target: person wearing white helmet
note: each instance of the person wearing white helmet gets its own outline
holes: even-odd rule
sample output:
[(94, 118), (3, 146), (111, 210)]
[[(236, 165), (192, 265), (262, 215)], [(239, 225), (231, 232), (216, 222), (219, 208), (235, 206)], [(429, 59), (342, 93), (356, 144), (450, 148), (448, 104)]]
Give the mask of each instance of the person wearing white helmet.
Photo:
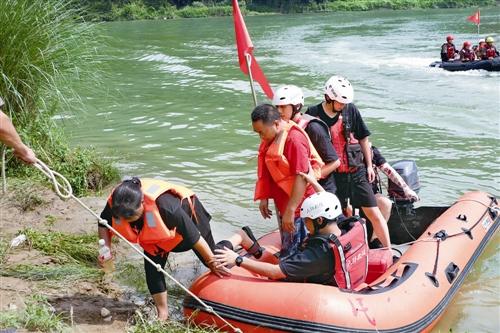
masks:
[(330, 133), (327, 125), (320, 119), (309, 115), (305, 115), (300, 112), (304, 104), (303, 92), (300, 88), (293, 85), (286, 85), (279, 88), (275, 93), (273, 99), (273, 103), (281, 114), (281, 118), (286, 121), (293, 121), (306, 132), (317, 153), (325, 165), (321, 169), (319, 176), (319, 182), (326, 191), (336, 194), (336, 187), (333, 172), (340, 164), (338, 157), (331, 143)]
[[(236, 265), (250, 271), (267, 277), (271, 279), (298, 282), (314, 283), (332, 285), (347, 289), (354, 289), (365, 281), (368, 258), (368, 250), (365, 225), (362, 219), (356, 218), (347, 219), (343, 216), (340, 202), (334, 194), (324, 191), (313, 175), (301, 173), (302, 178), (313, 184), (314, 188), (319, 191), (306, 198), (301, 206), (301, 216), (304, 220), (310, 236), (305, 242), (303, 247), (290, 255), (280, 258), (277, 264), (252, 259), (248, 256), (241, 256), (232, 249), (240, 245), (252, 244), (251, 240), (246, 238), (244, 234), (240, 233), (223, 242), (229, 245), (222, 249), (216, 249), (216, 258), (219, 263), (218, 267), (224, 267)], [(346, 265), (346, 261), (354, 262), (353, 255), (357, 259), (353, 265)], [(343, 230), (338, 226), (339, 222), (347, 227)], [(351, 246), (338, 246), (347, 244)]]
[(11, 121), (7, 115), (3, 113), (3, 109), (5, 104), (2, 98), (0, 96), (0, 142), (4, 144), (9, 147), (13, 148), (14, 152), (14, 155), (20, 159), (24, 162), (28, 164), (32, 164), (36, 162), (36, 156), (34, 152), (27, 146), (23, 143)]
[(332, 142), (340, 161), (340, 166), (335, 170), (334, 174), (337, 187), (337, 194), (344, 209), (351, 205), (355, 208), (361, 208), (372, 224), (375, 233), (384, 247), (390, 248), (390, 238), (387, 223), (380, 211), (370, 184), (375, 180), (375, 173), (373, 167), (369, 138), (370, 132), (357, 108), (353, 103), (354, 92), (351, 84), (345, 77), (334, 75), (328, 79), (324, 87), (324, 101), (316, 106), (309, 107), (306, 114), (319, 118), (326, 123), (330, 130)]

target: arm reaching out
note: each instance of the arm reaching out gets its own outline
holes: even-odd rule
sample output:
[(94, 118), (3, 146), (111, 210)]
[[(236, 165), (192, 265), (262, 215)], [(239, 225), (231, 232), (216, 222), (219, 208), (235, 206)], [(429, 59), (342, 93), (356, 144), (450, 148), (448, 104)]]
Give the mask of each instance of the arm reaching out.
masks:
[(311, 185), (316, 192), (321, 192), (325, 191), (323, 187), (319, 184), (316, 178), (312, 169), (313, 168), (310, 168), (308, 173), (306, 174), (302, 172), (299, 173), (299, 174), (307, 183), (311, 184)]
[(384, 163), (383, 165), (379, 166), (379, 168), (390, 180), (403, 189), (406, 198), (413, 201), (418, 201), (419, 199), (418, 195), (412, 190), (410, 188), (405, 182), (396, 170), (393, 169), (389, 164), (390, 163)]

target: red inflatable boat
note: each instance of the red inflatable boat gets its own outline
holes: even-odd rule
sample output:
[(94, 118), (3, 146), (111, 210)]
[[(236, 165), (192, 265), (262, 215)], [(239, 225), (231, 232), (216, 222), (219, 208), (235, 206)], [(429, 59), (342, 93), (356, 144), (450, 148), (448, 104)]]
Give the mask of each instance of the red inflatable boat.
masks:
[[(389, 269), (369, 284), (364, 284), (354, 292), (331, 286), (305, 283), (292, 283), (273, 281), (236, 266), (231, 268), (232, 276), (223, 278), (207, 273), (198, 278), (191, 287), (191, 291), (233, 325), (245, 332), (428, 332), (439, 319), (476, 261), (497, 229), (500, 221), (500, 211), (496, 198), (480, 192), (466, 193), (450, 207), (422, 207), (415, 209), (411, 207), (396, 207), (390, 220), (391, 238), (394, 244), (412, 242)], [(207, 312), (194, 298), (187, 296), (184, 301), (184, 314), (197, 324), (216, 326), (223, 330), (229, 330), (219, 319)], [(260, 260), (275, 262), (273, 254), (279, 251), (279, 233), (273, 232), (262, 237), (258, 242), (267, 249)]]

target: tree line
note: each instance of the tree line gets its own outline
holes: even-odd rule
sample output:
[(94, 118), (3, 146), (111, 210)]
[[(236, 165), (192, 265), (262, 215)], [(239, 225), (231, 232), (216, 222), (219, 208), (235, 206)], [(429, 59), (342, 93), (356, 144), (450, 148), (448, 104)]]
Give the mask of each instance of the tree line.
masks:
[[(83, 9), (83, 14), (93, 20), (124, 20), (187, 17), (225, 16), (232, 14), (231, 6), (233, 0), (66, 0), (71, 2), (76, 6)], [(357, 11), (381, 9), (443, 8), (450, 8), (480, 6), (497, 6), (496, 0), (239, 0), (240, 7), (244, 14), (254, 14), (259, 12), (274, 13), (294, 13), (328, 11)]]

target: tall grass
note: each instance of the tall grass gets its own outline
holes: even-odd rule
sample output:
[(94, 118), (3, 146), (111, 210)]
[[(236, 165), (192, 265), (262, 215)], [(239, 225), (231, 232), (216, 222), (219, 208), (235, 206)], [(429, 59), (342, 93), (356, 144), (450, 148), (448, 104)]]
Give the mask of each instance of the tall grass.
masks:
[[(74, 105), (81, 106), (79, 99), (70, 87), (73, 80), (87, 80), (91, 86), (95, 84), (95, 69), (97, 64), (96, 49), (98, 42), (93, 33), (93, 26), (82, 21), (79, 11), (71, 6), (69, 0), (0, 0), (0, 93), (6, 104), (6, 110), (11, 116), (24, 142), (31, 146), (40, 158), (49, 163), (54, 169), (69, 172), (69, 180), (75, 188), (75, 193), (81, 194), (94, 185), (98, 188), (118, 177), (109, 161), (105, 161), (91, 148), (73, 150), (67, 145), (68, 140), (61, 129), (57, 127), (52, 118), (54, 114), (64, 109), (75, 109)], [(16, 159), (9, 159), (8, 168), (10, 174), (33, 175), (32, 170), (24, 168)]]
[(32, 247), (47, 255), (54, 257), (56, 262), (63, 263), (74, 263), (90, 267), (95, 267), (96, 259), (98, 250), (97, 246), (98, 242), (98, 238), (96, 233), (77, 235), (70, 235), (55, 231), (47, 232), (42, 232), (29, 228), (20, 231), (26, 235)]

